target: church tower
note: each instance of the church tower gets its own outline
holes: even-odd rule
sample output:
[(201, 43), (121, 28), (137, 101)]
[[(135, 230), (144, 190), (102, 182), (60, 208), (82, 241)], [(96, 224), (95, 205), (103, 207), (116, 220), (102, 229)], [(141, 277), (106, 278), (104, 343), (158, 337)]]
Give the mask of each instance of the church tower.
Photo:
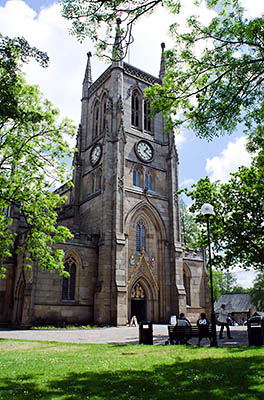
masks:
[(94, 296), (94, 322), (124, 324), (135, 314), (139, 319), (160, 322), (167, 321), (170, 314), (175, 314), (186, 308), (186, 293), (183, 280), (183, 255), (177, 191), (178, 187), (178, 157), (174, 141), (173, 133), (164, 133), (164, 119), (159, 115), (151, 119), (149, 102), (144, 96), (144, 90), (155, 83), (161, 84), (164, 75), (163, 44), (159, 79), (132, 66), (123, 61), (115, 60), (120, 51), (119, 24), (113, 52), (114, 62), (93, 84), (91, 74), (91, 54), (89, 53), (83, 86), (82, 109), (78, 143), (78, 165), (75, 165), (74, 191), (79, 207), (78, 215), (80, 230), (98, 237), (97, 279)]
[(156, 323), (168, 323), (170, 315), (184, 312), (190, 320), (196, 321), (201, 311), (208, 312), (210, 307), (206, 272), (203, 254), (199, 252), (187, 251), (183, 248), (179, 210), (178, 187), (178, 158), (173, 132), (165, 133), (162, 115), (151, 117), (149, 101), (144, 97), (145, 89), (156, 83), (161, 84), (165, 73), (164, 54), (165, 44), (162, 45), (159, 79), (119, 59), (121, 54), (120, 20), (117, 20), (117, 30), (113, 52), (113, 62), (96, 81), (92, 82), (91, 52), (87, 54), (87, 64), (82, 88), (81, 117), (77, 138), (77, 149), (73, 162), (73, 188), (65, 184), (56, 191), (61, 195), (67, 196), (67, 200), (59, 215), (58, 222), (69, 227), (74, 236), (65, 243), (57, 246), (65, 251), (65, 268), (71, 276), (67, 279), (55, 272), (40, 271), (36, 265), (25, 274), (23, 266), (23, 257), (8, 269), (8, 278), (0, 283), (0, 298), (5, 299), (0, 312), (0, 323), (27, 326), (34, 324), (102, 324), (125, 325), (135, 314), (140, 321), (146, 320)]

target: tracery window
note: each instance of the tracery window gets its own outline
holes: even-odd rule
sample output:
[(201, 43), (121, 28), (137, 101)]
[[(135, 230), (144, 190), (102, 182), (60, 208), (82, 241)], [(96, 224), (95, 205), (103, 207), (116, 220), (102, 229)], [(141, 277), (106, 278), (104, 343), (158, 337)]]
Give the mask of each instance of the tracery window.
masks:
[(63, 277), (62, 286), (62, 300), (74, 300), (75, 298), (75, 292), (76, 272), (76, 262), (74, 258), (70, 257), (66, 260), (65, 265), (65, 271), (66, 271), (70, 274), (69, 278)]
[(141, 252), (141, 251), (143, 248), (145, 252), (146, 250), (146, 231), (145, 226), (143, 221), (141, 221), (137, 224), (136, 229), (136, 252)]

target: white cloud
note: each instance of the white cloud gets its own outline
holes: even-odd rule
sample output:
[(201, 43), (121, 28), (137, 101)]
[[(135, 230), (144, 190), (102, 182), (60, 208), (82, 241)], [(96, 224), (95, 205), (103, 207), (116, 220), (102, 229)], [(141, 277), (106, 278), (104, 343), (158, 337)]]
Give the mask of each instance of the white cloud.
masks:
[(242, 4), (246, 11), (246, 13), (249, 17), (253, 18), (260, 17), (263, 15), (264, 11), (264, 2), (259, 0), (243, 0), (242, 3)]
[(232, 273), (237, 280), (237, 284), (245, 288), (249, 288), (253, 286), (253, 282), (257, 274), (255, 270), (244, 271), (242, 268), (236, 267), (232, 270)]
[(229, 142), (227, 146), (220, 154), (220, 156), (216, 156), (211, 159), (206, 159), (206, 171), (209, 176), (213, 181), (218, 180), (225, 182), (229, 179), (229, 173), (237, 171), (238, 167), (242, 165), (249, 166), (251, 161), (251, 156), (246, 150), (245, 146), (246, 142), (246, 137), (240, 137), (234, 142)]
[(189, 187), (195, 183), (195, 180), (191, 178), (190, 179), (186, 179), (179, 183), (181, 184), (179, 185), (181, 189), (182, 188)]
[[(0, 7), (0, 22), (2, 34), (12, 37), (17, 36), (23, 36), (29, 41), (30, 45), (35, 46), (41, 50), (47, 52), (50, 58), (50, 64), (48, 68), (44, 69), (33, 61), (23, 67), (26, 74), (27, 81), (32, 84), (38, 84), (45, 96), (55, 104), (62, 112), (62, 116), (68, 116), (78, 124), (80, 119), (80, 104), (82, 85), (86, 63), (86, 53), (93, 50), (93, 45), (87, 40), (83, 45), (79, 44), (75, 38), (69, 35), (68, 30), (71, 24), (60, 16), (60, 7), (57, 3), (42, 9), (38, 15), (23, 0), (9, 0), (4, 7)], [(94, 78), (96, 78), (107, 66), (94, 58), (93, 60)]]

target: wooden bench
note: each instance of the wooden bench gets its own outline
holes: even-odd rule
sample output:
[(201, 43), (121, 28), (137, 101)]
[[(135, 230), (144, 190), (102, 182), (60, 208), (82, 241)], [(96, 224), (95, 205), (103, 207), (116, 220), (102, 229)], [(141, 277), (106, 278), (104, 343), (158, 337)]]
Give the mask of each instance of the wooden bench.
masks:
[[(184, 342), (193, 337), (199, 337), (199, 330), (198, 326), (186, 326), (168, 325), (168, 330), (169, 340), (170, 344), (180, 344)], [(213, 328), (209, 327), (209, 337), (213, 336), (212, 335), (212, 329)]]

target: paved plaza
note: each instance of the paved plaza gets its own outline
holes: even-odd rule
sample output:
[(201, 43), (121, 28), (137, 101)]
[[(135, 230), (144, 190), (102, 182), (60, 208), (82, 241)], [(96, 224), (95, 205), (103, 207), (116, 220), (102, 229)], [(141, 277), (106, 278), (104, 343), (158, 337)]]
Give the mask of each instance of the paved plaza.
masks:
[[(33, 340), (62, 342), (75, 343), (108, 344), (139, 344), (139, 327), (103, 327), (105, 328), (83, 329), (73, 329), (35, 330), (20, 330), (0, 329), (0, 339), (10, 339)], [(231, 327), (231, 331), (232, 339), (227, 339), (224, 331), (224, 339), (218, 339), (218, 343), (219, 347), (236, 346), (248, 346), (248, 341), (247, 326), (238, 326), (236, 327)], [(168, 330), (167, 325), (161, 325), (155, 324), (153, 327), (153, 341), (155, 345), (164, 345), (168, 340)], [(194, 338), (188, 341), (191, 344), (197, 345), (197, 338)], [(202, 340), (201, 345), (208, 345), (206, 339)]]

